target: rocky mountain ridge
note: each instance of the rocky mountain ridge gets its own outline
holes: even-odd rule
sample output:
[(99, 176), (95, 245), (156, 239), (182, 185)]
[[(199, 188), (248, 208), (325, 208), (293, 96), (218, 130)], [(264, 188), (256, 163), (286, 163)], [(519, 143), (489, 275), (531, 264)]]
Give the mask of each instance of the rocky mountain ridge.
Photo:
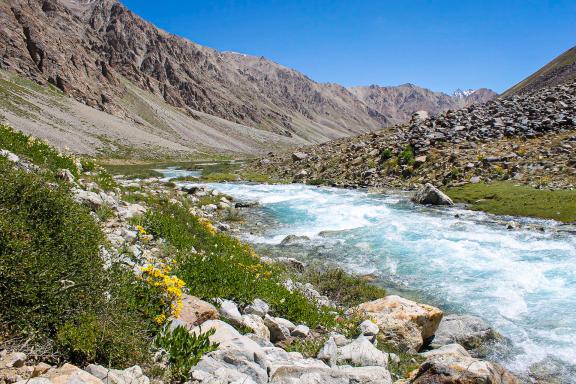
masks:
[[(162, 152), (203, 151), (248, 153), (261, 151), (270, 141), (281, 147), (311, 143), (368, 132), (402, 121), (417, 109), (427, 109), (432, 113), (455, 107), (454, 102), (437, 97), (419, 104), (406, 101), (385, 103), (386, 109), (358, 98), (355, 92), (339, 85), (318, 83), (298, 72), (263, 58), (229, 52), (219, 52), (163, 31), (137, 16), (116, 0), (10, 0), (0, 3), (0, 40), (4, 48), (0, 51), (0, 69), (43, 85), (50, 84), (53, 88), (94, 109), (88, 116), (76, 104), (59, 108), (60, 101), (36, 99), (36, 95), (26, 90), (14, 94), (12, 87), (1, 84), (10, 104), (33, 103), (24, 113), (18, 113), (0, 102), (3, 118), (17, 128), (49, 139), (61, 146), (66, 145), (79, 152), (93, 153), (110, 142), (125, 138), (128, 145), (152, 153), (151, 142), (159, 141), (164, 148), (155, 150)], [(63, 120), (70, 121), (69, 136), (79, 136), (77, 140), (62, 142), (58, 128)], [(149, 139), (146, 144), (134, 138), (134, 131), (146, 131), (145, 137), (152, 132), (162, 140)], [(60, 113), (47, 121), (40, 115), (51, 114), (55, 103)], [(131, 128), (125, 133), (114, 119)], [(27, 115), (39, 109), (43, 111), (32, 117)], [(435, 93), (418, 88), (423, 95)], [(90, 129), (99, 131), (90, 135)]]
[(443, 111), (459, 109), (473, 104), (484, 103), (496, 97), (497, 93), (485, 88), (465, 91), (457, 90), (451, 95), (440, 92), (436, 92), (411, 84), (405, 84), (398, 86), (392, 86), (386, 87), (374, 85), (363, 87), (353, 87), (349, 90), (370, 107), (382, 114), (389, 117), (390, 121), (397, 123), (407, 122), (414, 112), (422, 110), (426, 111), (430, 114), (435, 115)]

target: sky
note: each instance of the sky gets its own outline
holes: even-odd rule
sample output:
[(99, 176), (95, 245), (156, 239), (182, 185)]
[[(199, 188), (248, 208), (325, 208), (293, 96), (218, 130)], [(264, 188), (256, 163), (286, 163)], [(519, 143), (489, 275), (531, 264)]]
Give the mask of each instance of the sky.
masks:
[(576, 44), (576, 0), (457, 0), (361, 0), (353, 1), (295, 0), (243, 1), (221, 0), (200, 1), (188, 0), (121, 0), (129, 9), (162, 29), (215, 49), (262, 56), (303, 73), (315, 81), (339, 83), (345, 86), (368, 85), (395, 85), (410, 83), (449, 93), (458, 88), (464, 89), (485, 87), (502, 92), (529, 75), (563, 52)]

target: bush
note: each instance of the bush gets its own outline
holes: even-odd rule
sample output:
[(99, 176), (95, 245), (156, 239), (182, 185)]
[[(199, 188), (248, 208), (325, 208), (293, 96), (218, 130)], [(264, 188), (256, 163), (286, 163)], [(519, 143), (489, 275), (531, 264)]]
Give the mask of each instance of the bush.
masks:
[(386, 148), (380, 151), (380, 163), (383, 163), (392, 158), (393, 154), (391, 150), (392, 149)]
[(187, 329), (183, 326), (178, 326), (171, 331), (168, 325), (157, 335), (154, 341), (154, 346), (160, 349), (164, 349), (168, 355), (168, 361), (171, 381), (182, 382), (186, 381), (191, 368), (197, 364), (204, 354), (217, 350), (218, 344), (209, 342), (209, 337), (215, 333), (214, 328), (206, 332), (198, 335), (189, 333)]
[(74, 202), (66, 185), (45, 179), (41, 174), (29, 174), (14, 168), (5, 161), (0, 161), (0, 308), (0, 323), (5, 332), (5, 343), (15, 339), (26, 340), (28, 345), (49, 345), (53, 350), (48, 353), (56, 363), (59, 358), (77, 363), (96, 362), (121, 367), (145, 362), (148, 356), (148, 349), (156, 328), (152, 318), (163, 310), (160, 300), (161, 293), (136, 278), (133, 272), (115, 265), (106, 271), (99, 255), (103, 240), (101, 231), (87, 209)]
[(26, 158), (38, 166), (43, 166), (53, 171), (61, 169), (68, 169), (77, 177), (79, 172), (73, 157), (62, 154), (46, 142), (27, 135), (21, 132), (13, 130), (10, 126), (0, 124), (0, 149), (4, 149)]
[(402, 164), (413, 165), (415, 161), (414, 158), (414, 153), (413, 148), (409, 145), (404, 148), (404, 149), (399, 156), (400, 161)]

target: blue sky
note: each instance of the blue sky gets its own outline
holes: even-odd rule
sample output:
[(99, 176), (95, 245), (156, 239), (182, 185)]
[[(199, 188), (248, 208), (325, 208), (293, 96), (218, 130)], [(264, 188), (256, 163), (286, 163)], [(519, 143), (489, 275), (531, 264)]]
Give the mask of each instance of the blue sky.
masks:
[(249, 1), (200, 1), (166, 0), (161, 1), (121, 0), (128, 8), (163, 29), (213, 48), (262, 56), (302, 72), (316, 81), (339, 83), (346, 86), (375, 84), (396, 85), (410, 82), (436, 90), (450, 92), (455, 89), (487, 87), (502, 92), (539, 68), (559, 54), (576, 44), (576, 0), (547, 1), (543, 0), (461, 0), (457, 1), (405, 0), (325, 1), (321, 0)]

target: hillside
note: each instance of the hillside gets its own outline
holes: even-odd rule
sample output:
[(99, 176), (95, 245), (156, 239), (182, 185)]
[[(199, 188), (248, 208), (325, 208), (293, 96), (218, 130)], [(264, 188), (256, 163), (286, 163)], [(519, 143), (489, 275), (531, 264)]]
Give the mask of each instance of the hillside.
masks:
[[(369, 132), (402, 121), (417, 109), (426, 109), (433, 113), (455, 106), (441, 97), (435, 97), (423, 103), (412, 103), (407, 100), (381, 101), (389, 107), (383, 108), (358, 96), (358, 92), (335, 84), (320, 84), (296, 71), (263, 58), (229, 52), (220, 52), (168, 33), (141, 19), (116, 0), (52, 0), (38, 1), (8, 0), (0, 3), (0, 41), (4, 47), (0, 53), (0, 91), (4, 95), (0, 107), (0, 118), (17, 128), (49, 140), (60, 147), (67, 146), (77, 152), (108, 157), (156, 158), (226, 154), (233, 156), (258, 153)], [(417, 88), (424, 95), (435, 95), (433, 91)]]
[(502, 97), (508, 97), (517, 94), (533, 92), (544, 87), (553, 86), (567, 82), (576, 79), (576, 47), (573, 47), (562, 54), (531, 75), (502, 94)]

